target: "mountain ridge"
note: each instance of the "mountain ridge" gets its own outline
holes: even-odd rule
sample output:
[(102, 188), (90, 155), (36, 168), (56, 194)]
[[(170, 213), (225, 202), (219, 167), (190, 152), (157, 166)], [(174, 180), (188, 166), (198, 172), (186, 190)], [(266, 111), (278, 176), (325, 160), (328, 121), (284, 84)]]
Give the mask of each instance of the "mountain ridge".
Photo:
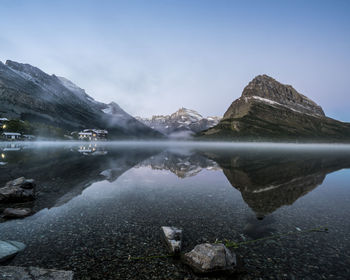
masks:
[[(5, 64), (0, 61), (0, 114), (10, 118), (42, 123), (48, 124), (68, 130), (76, 130), (94, 127), (108, 129), (112, 138), (152, 138), (163, 137), (160, 133), (151, 129), (138, 121), (119, 107), (116, 103), (106, 104), (95, 100), (82, 89), (66, 78), (48, 74), (36, 67), (29, 64), (25, 64), (7, 60)], [(103, 111), (113, 106), (113, 110), (108, 114)]]
[(215, 125), (219, 122), (220, 118), (218, 117), (204, 117), (195, 110), (189, 109), (182, 107), (175, 112), (169, 115), (154, 115), (150, 118), (135, 117), (146, 125), (166, 135), (170, 135), (179, 133), (186, 132), (190, 135), (209, 128)]

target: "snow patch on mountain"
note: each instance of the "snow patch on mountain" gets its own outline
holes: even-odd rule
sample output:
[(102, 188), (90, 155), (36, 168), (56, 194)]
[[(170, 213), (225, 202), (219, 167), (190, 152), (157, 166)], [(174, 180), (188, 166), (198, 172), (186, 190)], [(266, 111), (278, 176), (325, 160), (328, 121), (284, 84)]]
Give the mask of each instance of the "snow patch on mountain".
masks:
[[(279, 103), (280, 102), (273, 101), (269, 99), (260, 97), (258, 96), (252, 96), (248, 97), (244, 97), (246, 103), (249, 99), (253, 99), (261, 101), (272, 105), (276, 105), (284, 107), (295, 112), (302, 113), (300, 114), (305, 114), (316, 117), (321, 117), (319, 114), (315, 113), (306, 113), (300, 110), (298, 110), (287, 105)], [(307, 108), (304, 106), (300, 104), (296, 104), (295, 106), (299, 107), (306, 110)]]
[(209, 128), (216, 125), (220, 121), (220, 117), (211, 117), (205, 118), (196, 111), (194, 110), (184, 108), (180, 108), (179, 110), (174, 113), (170, 115), (157, 115), (150, 118), (145, 118), (135, 117), (140, 121), (148, 126), (174, 138), (187, 138), (195, 133)]

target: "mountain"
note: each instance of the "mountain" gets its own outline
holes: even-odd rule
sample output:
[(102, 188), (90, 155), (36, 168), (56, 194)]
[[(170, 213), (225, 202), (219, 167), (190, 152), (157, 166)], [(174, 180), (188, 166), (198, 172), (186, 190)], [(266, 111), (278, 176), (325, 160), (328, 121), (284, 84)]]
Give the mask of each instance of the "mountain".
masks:
[(266, 75), (261, 75), (254, 78), (244, 89), (241, 97), (234, 101), (225, 113), (223, 118), (216, 126), (205, 131), (198, 135), (204, 138), (224, 139), (265, 140), (301, 140), (324, 141), (350, 141), (350, 124), (341, 122), (330, 118), (325, 115), (321, 107), (305, 96), (299, 93), (291, 85), (285, 85)]
[(167, 135), (176, 134), (183, 135), (182, 132), (187, 132), (188, 134), (192, 134), (209, 128), (215, 125), (219, 122), (220, 118), (218, 117), (209, 117), (205, 118), (198, 113), (194, 110), (184, 108), (180, 108), (179, 110), (174, 113), (170, 115), (157, 115), (150, 118), (145, 118), (135, 117), (140, 121), (146, 125), (162, 133)]
[(186, 178), (194, 176), (201, 172), (203, 170), (218, 170), (220, 169), (216, 163), (216, 162), (203, 156), (196, 153), (189, 153), (183, 154), (168, 150), (152, 156), (144, 161), (138, 166), (143, 167), (149, 167), (154, 170), (167, 170), (171, 172), (180, 178)]
[(13, 61), (7, 60), (5, 65), (0, 61), (0, 116), (4, 116), (9, 118), (25, 120), (32, 122), (44, 123), (57, 127), (63, 128), (70, 131), (88, 128), (96, 128), (107, 129), (111, 138), (161, 137), (160, 133), (151, 129), (138, 121), (120, 108), (116, 103), (105, 104), (101, 102), (96, 101), (83, 90), (67, 79), (53, 75), (49, 75), (37, 68), (28, 64), (17, 63)]
[(296, 150), (292, 151), (288, 150), (280, 151), (266, 149), (266, 150), (242, 149), (240, 150), (224, 151), (224, 152), (216, 150), (210, 152), (206, 151), (202, 155), (213, 160), (217, 163), (232, 186), (240, 191), (243, 199), (256, 214), (257, 218), (261, 218), (272, 213), (282, 206), (291, 205), (297, 200), (322, 184), (327, 175), (338, 170), (350, 167), (350, 152), (342, 150)]

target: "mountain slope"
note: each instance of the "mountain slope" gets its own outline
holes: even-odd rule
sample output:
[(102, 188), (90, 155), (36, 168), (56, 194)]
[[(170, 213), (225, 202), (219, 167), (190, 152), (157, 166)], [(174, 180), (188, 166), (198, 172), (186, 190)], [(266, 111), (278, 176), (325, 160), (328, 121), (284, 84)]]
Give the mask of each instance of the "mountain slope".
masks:
[(180, 108), (179, 110), (174, 113), (170, 115), (165, 115), (154, 116), (150, 119), (137, 117), (135, 117), (146, 125), (162, 133), (167, 135), (174, 134), (182, 132), (195, 133), (209, 128), (215, 125), (219, 122), (220, 118), (216, 117), (209, 117), (205, 118), (198, 113), (194, 110), (184, 108)]
[[(99, 128), (108, 129), (112, 138), (149, 137), (161, 137), (160, 133), (153, 130), (141, 123), (121, 109), (116, 103), (106, 104), (96, 101), (83, 90), (70, 81), (65, 78), (53, 75), (49, 75), (37, 68), (28, 64), (23, 64), (8, 60), (5, 65), (0, 61), (0, 115), (10, 118), (26, 120), (33, 122), (37, 122), (44, 123), (70, 130), (77, 130), (87, 128)], [(115, 107), (114, 111), (108, 114), (104, 111), (111, 107)]]
[(218, 125), (199, 134), (202, 138), (257, 140), (295, 140), (330, 141), (350, 141), (350, 124), (341, 122), (327, 117), (320, 106), (305, 96), (299, 93), (291, 85), (283, 85), (267, 75), (261, 75), (253, 79), (244, 89), (241, 97), (234, 101), (225, 113), (223, 118)]

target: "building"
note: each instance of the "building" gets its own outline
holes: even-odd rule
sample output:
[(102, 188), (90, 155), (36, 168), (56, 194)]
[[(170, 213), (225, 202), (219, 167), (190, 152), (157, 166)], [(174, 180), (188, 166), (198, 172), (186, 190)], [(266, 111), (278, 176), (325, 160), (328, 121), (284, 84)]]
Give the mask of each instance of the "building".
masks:
[(23, 136), (22, 134), (22, 139), (25, 141), (31, 141), (35, 140), (36, 136), (32, 135), (30, 135), (24, 134)]
[(2, 138), (5, 140), (16, 141), (14, 140), (19, 140), (21, 139), (21, 135), (20, 133), (10, 132), (3, 132), (2, 134)]
[(81, 140), (92, 141), (96, 141), (107, 140), (108, 132), (107, 130), (91, 129), (86, 129), (78, 133), (78, 138)]

